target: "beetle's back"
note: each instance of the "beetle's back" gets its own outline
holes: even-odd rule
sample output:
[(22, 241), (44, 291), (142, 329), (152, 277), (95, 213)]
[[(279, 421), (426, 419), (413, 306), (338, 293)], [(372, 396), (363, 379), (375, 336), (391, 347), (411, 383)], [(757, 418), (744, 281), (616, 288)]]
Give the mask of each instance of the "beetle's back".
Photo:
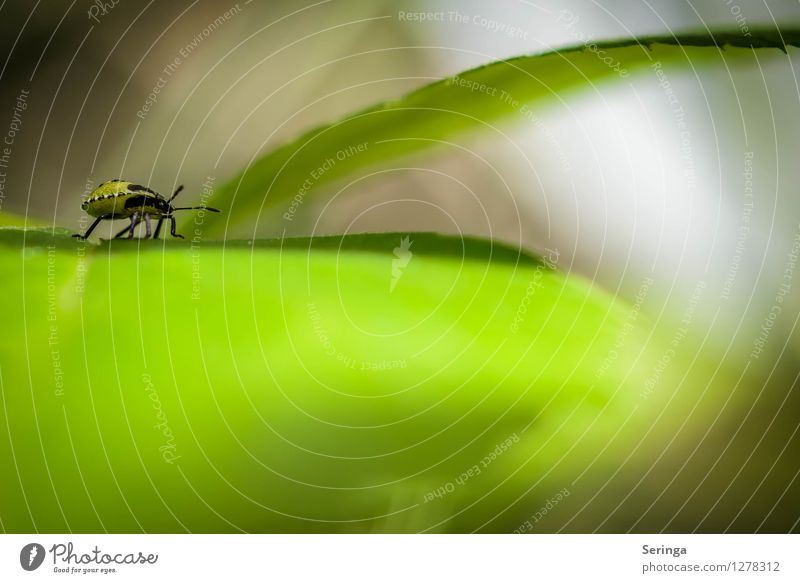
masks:
[(149, 188), (126, 181), (114, 180), (100, 184), (82, 204), (82, 209), (94, 217), (109, 216), (113, 218), (123, 218), (130, 217), (134, 212), (147, 213), (156, 218), (169, 213), (169, 205), (163, 197)]

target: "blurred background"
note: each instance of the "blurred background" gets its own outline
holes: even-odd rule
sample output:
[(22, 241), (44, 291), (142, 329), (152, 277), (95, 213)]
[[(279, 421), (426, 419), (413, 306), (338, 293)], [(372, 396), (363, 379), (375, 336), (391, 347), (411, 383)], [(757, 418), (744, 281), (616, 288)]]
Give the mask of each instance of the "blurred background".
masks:
[[(763, 516), (768, 530), (797, 530), (800, 398), (796, 386), (800, 365), (797, 325), (800, 308), (795, 264), (800, 244), (800, 142), (796, 51), (764, 50), (748, 61), (668, 72), (681, 109), (680, 117), (655, 76), (642, 74), (563, 97), (537, 114), (540, 123), (510, 123), (458, 140), (463, 148), (447, 147), (331, 187), (325, 196), (303, 205), (289, 235), (425, 230), (491, 237), (538, 253), (557, 248), (560, 268), (583, 276), (631, 302), (647, 277), (654, 281), (641, 305), (668, 338), (687, 322), (670, 375), (688, 375), (673, 395), (660, 395), (675, 411), (659, 430), (662, 446), (631, 454), (639, 469), (621, 472), (609, 487), (622, 500), (632, 493), (643, 502), (633, 511), (604, 525), (619, 530), (632, 529), (644, 512), (656, 513), (648, 523), (692, 530), (705, 513), (704, 529), (755, 530)], [(121, 176), (166, 193), (186, 183), (185, 203), (198, 199), (205, 181), (224, 182), (258, 157), (308, 129), (463, 70), (503, 58), (579, 44), (587, 40), (723, 29), (798, 26), (800, 5), (787, 2), (595, 2), (329, 0), (318, 2), (258, 1), (89, 2), (9, 0), (0, 5), (0, 128), (15, 127), (7, 158), (0, 210), (37, 223), (79, 229), (80, 197), (102, 181)], [(403, 13), (453, 13), (468, 17), (409, 21)], [(230, 235), (280, 236), (265, 226), (251, 225)], [(708, 416), (693, 415), (703, 398), (716, 401)], [(767, 321), (763, 353), (752, 356)], [(578, 530), (599, 521), (590, 517), (572, 523)], [(658, 495), (675, 503), (647, 508)], [(678, 476), (665, 491), (663, 476)]]

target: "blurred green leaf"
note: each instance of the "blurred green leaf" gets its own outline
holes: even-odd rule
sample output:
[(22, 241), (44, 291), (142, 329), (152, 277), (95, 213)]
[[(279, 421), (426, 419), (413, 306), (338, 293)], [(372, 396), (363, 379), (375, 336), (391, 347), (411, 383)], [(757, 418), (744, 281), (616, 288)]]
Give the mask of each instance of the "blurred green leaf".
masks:
[(753, 29), (748, 37), (738, 33), (684, 34), (598, 42), (587, 49), (582, 45), (492, 63), (423, 87), (397, 100), (378, 105), (315, 129), (257, 159), (241, 173), (216, 191), (212, 204), (226, 209), (223, 215), (209, 215), (205, 221), (206, 233), (218, 235), (230, 228), (246, 225), (248, 232), (277, 233), (302, 210), (302, 206), (314, 192), (338, 179), (427, 149), (466, 131), (488, 129), (502, 119), (530, 120), (534, 112), (575, 92), (587, 92), (598, 82), (620, 80), (659, 61), (664, 66), (678, 63), (685, 67), (752, 58), (756, 46), (768, 54), (768, 49), (785, 50), (800, 43), (800, 29), (781, 30)]
[[(0, 353), (0, 465), (6, 472), (0, 483), (0, 516), (6, 532), (147, 532), (513, 530), (587, 464), (587, 456), (608, 439), (640, 399), (632, 364), (641, 347), (639, 331), (627, 330), (626, 349), (617, 342), (629, 320), (630, 308), (582, 280), (551, 269), (538, 258), (486, 241), (418, 233), (225, 243), (125, 240), (90, 244), (47, 230), (1, 229), (0, 270), (6, 315)], [(475, 467), (480, 470), (459, 485), (456, 478)]]

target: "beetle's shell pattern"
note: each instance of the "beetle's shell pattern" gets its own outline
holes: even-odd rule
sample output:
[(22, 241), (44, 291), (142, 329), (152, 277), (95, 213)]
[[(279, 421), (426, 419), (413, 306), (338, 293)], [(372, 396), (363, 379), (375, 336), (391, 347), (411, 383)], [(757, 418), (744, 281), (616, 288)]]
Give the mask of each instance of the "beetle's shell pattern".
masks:
[(130, 217), (134, 212), (147, 213), (154, 218), (158, 218), (164, 215), (168, 215), (171, 209), (166, 200), (160, 195), (147, 187), (120, 180), (113, 180), (99, 185), (82, 204), (81, 208), (90, 215), (95, 217), (108, 216), (115, 219)]

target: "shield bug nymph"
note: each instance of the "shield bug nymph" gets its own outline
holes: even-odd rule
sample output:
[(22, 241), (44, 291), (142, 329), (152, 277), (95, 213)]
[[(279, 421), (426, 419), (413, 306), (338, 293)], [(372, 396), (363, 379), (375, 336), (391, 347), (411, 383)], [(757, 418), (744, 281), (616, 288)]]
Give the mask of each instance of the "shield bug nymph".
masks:
[[(125, 218), (130, 218), (130, 224), (114, 237), (119, 238), (127, 233), (129, 238), (133, 238), (135, 229), (141, 222), (145, 222), (146, 230), (145, 238), (158, 238), (164, 220), (171, 220), (170, 233), (173, 237), (184, 238), (176, 232), (174, 212), (181, 210), (197, 210), (201, 209), (213, 212), (221, 212), (217, 209), (203, 206), (189, 207), (173, 207), (172, 202), (183, 189), (182, 185), (178, 187), (171, 197), (167, 199), (148, 187), (118, 179), (102, 183), (82, 204), (81, 208), (96, 219), (83, 235), (76, 234), (72, 236), (85, 240), (101, 221)], [(151, 219), (157, 219), (155, 231), (151, 231)]]

